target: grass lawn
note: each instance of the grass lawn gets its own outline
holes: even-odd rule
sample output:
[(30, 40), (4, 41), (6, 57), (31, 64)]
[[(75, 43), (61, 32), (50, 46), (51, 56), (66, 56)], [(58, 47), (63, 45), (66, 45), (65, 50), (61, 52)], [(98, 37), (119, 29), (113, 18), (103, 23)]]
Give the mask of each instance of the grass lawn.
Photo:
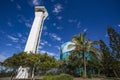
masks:
[[(74, 78), (74, 80), (120, 80), (120, 78), (83, 78), (79, 77), (81, 78)], [(39, 77), (42, 79), (43, 77), (44, 76)]]
[(120, 80), (120, 77), (119, 79), (115, 78), (85, 78), (87, 79), (81, 78), (74, 78), (74, 80)]

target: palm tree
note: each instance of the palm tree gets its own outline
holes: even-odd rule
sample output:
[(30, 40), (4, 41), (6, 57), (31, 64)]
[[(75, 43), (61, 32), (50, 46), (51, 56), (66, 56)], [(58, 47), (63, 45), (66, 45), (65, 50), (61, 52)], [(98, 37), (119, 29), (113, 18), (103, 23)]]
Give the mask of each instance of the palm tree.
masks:
[(83, 66), (83, 75), (86, 79), (86, 73), (87, 75), (86, 70), (86, 59), (85, 52), (87, 52), (91, 51), (92, 53), (90, 55), (97, 57), (100, 59), (100, 58), (99, 54), (96, 54), (100, 52), (99, 49), (95, 48), (94, 45), (94, 44), (98, 44), (100, 42), (96, 41), (92, 42), (93, 41), (87, 40), (85, 39), (86, 33), (86, 32), (83, 34), (79, 34), (75, 36), (72, 38), (72, 42), (76, 43), (75, 44), (74, 46), (77, 48), (75, 49), (78, 53), (79, 51), (79, 54), (82, 54)]

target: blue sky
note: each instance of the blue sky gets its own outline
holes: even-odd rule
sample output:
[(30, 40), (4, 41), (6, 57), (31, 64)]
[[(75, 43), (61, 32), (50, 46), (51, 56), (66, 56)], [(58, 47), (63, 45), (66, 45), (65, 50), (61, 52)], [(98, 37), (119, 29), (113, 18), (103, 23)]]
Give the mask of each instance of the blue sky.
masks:
[(106, 33), (107, 25), (109, 25), (113, 26), (113, 28), (119, 32), (120, 32), (120, 0), (0, 0), (0, 61), (2, 61), (8, 57), (14, 55), (12, 54), (17, 53), (25, 50), (24, 49), (34, 18), (34, 7), (38, 5), (40, 5), (45, 6), (47, 10), (49, 15), (45, 21), (43, 27), (43, 28), (40, 45), (39, 46), (39, 52), (48, 52), (49, 55), (52, 55), (59, 59), (59, 48), (62, 43), (66, 42), (71, 40), (72, 36), (73, 36), (79, 33), (83, 33), (85, 30), (87, 33), (87, 38), (91, 39), (92, 40), (96, 40), (103, 39), (108, 45), (108, 37)]

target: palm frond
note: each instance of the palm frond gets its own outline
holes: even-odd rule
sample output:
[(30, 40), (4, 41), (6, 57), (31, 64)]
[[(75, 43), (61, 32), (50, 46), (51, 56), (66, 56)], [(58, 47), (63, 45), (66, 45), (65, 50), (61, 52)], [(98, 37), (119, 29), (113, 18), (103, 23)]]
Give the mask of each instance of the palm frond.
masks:
[(85, 31), (83, 34), (83, 38), (85, 39), (87, 33)]
[(93, 41), (92, 43), (93, 45), (97, 45), (100, 44), (100, 41)]
[(72, 43), (73, 42), (76, 44), (78, 44), (79, 41), (75, 35), (72, 39)]

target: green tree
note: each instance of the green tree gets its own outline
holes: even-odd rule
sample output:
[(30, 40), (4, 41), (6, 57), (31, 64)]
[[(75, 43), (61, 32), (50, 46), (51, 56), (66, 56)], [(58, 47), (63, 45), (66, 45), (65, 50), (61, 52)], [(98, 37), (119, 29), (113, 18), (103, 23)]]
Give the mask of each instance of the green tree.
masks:
[(46, 52), (45, 54), (41, 54), (40, 59), (39, 57), (39, 61), (36, 65), (38, 70), (41, 70), (45, 72), (46, 71), (52, 69), (50, 68), (54, 68), (58, 67), (58, 61), (52, 56), (48, 56)]
[(42, 71), (46, 71), (52, 68), (54, 68), (58, 66), (58, 63), (56, 59), (52, 56), (48, 56), (47, 53), (43, 54), (38, 54), (30, 52), (29, 54), (25, 52), (20, 52), (22, 53), (15, 54), (11, 57), (7, 58), (3, 63), (4, 66), (12, 69), (18, 69), (20, 66), (25, 67), (29, 67), (32, 74), (32, 77), (34, 77), (34, 72), (36, 68), (38, 72), (39, 71), (41, 70)]
[(58, 63), (58, 68), (61, 73), (66, 73), (68, 68), (67, 67), (67, 61), (63, 59), (64, 60), (59, 60)]
[(109, 46), (110, 44), (111, 56), (113, 57), (112, 61), (113, 59), (113, 64), (111, 65), (115, 65), (111, 68), (113, 68), (113, 71), (116, 77), (120, 77), (120, 75), (117, 74), (120, 74), (120, 34), (115, 31), (110, 25), (107, 30), (109, 38), (109, 43), (110, 41)]
[(27, 54), (28, 53), (22, 52), (18, 54), (13, 54), (13, 56), (12, 57), (8, 57), (3, 63), (4, 66), (10, 68), (18, 68), (20, 66), (26, 66), (26, 62)]
[(85, 39), (86, 33), (82, 34), (79, 34), (75, 36), (72, 38), (72, 42), (74, 42), (76, 47), (76, 49), (75, 49), (79, 54), (80, 56), (82, 54), (83, 68), (84, 73), (83, 71), (84, 76), (85, 78), (87, 73), (86, 72), (86, 65), (87, 67), (86, 62), (85, 52), (91, 52), (89, 51), (93, 52), (91, 54), (92, 56), (96, 56), (99, 60), (100, 59), (100, 55), (97, 53), (100, 53), (100, 50), (94, 47), (94, 45), (100, 43), (97, 41), (93, 41), (87, 40)]
[(99, 77), (101, 70), (102, 72), (102, 62), (101, 64), (102, 58), (101, 57), (102, 51), (101, 53), (100, 49), (98, 53), (95, 53), (98, 54), (100, 55), (95, 55), (95, 54), (94, 52), (90, 51), (89, 50), (89, 55), (88, 55), (90, 59), (90, 60), (87, 61), (87, 67), (89, 70), (88, 72), (89, 76), (88, 74), (89, 77), (93, 75), (90, 74), (96, 74), (97, 73)]
[(112, 71), (113, 63), (113, 59), (111, 55), (110, 56), (111, 53), (109, 49), (105, 43), (101, 40), (100, 41), (100, 48), (103, 54), (102, 55), (102, 61), (103, 69), (103, 73), (107, 76), (113, 76), (113, 69)]
[(103, 72), (106, 76), (111, 77), (120, 77), (119, 73), (120, 75), (120, 34), (115, 31), (110, 25), (107, 30), (109, 39), (109, 47), (107, 47), (107, 46), (101, 39), (100, 42), (100, 48), (103, 54), (102, 53), (102, 58)]
[(108, 33), (110, 43), (110, 47), (112, 51), (111, 55), (115, 58), (115, 59), (120, 60), (120, 34), (115, 31), (112, 27), (108, 27), (107, 31)]
[(76, 76), (80, 76), (79, 75), (78, 73), (80, 73), (76, 70), (82, 66), (82, 61), (83, 61), (81, 57), (80, 59), (80, 55), (79, 52), (75, 51), (72, 51), (69, 56), (67, 62), (67, 67), (68, 71), (67, 72), (72, 75)]

